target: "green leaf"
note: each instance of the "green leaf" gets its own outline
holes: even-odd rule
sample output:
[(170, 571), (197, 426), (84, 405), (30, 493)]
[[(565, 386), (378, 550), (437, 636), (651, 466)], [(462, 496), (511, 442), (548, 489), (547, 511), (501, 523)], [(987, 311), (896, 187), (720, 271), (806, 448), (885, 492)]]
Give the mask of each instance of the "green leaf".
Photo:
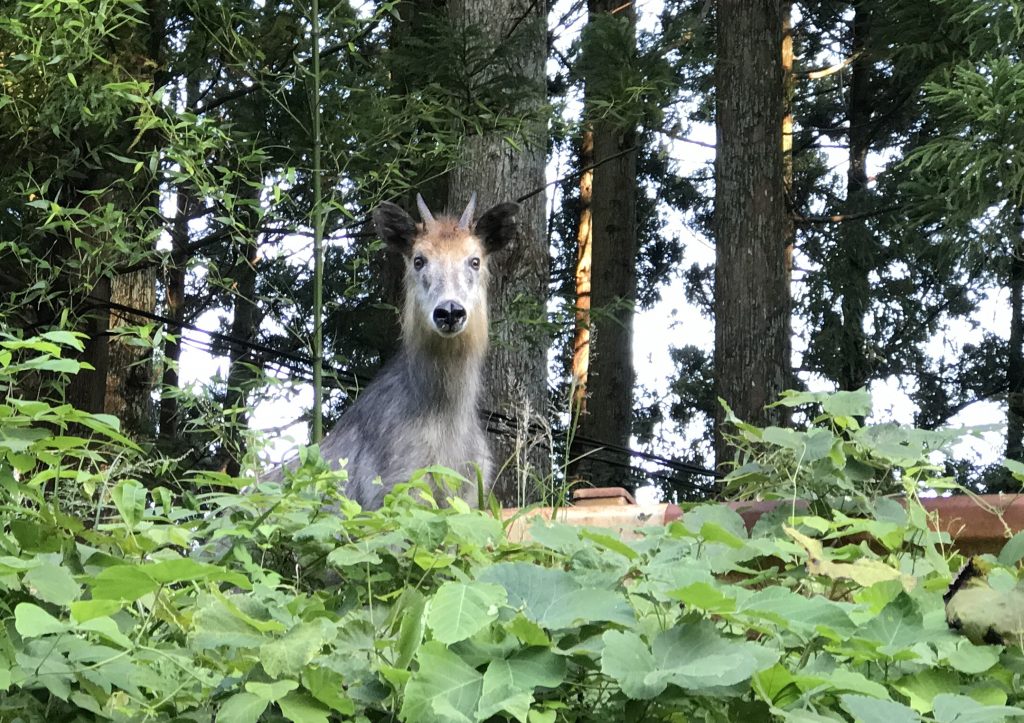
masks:
[(639, 554), (626, 543), (620, 539), (611, 535), (594, 531), (589, 529), (584, 529), (580, 531), (580, 537), (591, 541), (600, 547), (617, 553), (632, 561), (638, 558)]
[(317, 656), (325, 646), (337, 637), (337, 628), (322, 617), (311, 622), (301, 623), (280, 638), (260, 646), (260, 660), (266, 673), (274, 679), (285, 673), (294, 673), (300, 670)]
[(733, 538), (745, 540), (749, 537), (743, 517), (728, 506), (716, 504), (702, 504), (686, 512), (682, 519), (683, 526), (695, 534), (699, 535), (706, 524), (711, 523), (731, 534)]
[(482, 692), (476, 715), (478, 720), (484, 720), (502, 711), (507, 712), (520, 721), (526, 722), (536, 687), (555, 688), (563, 682), (566, 669), (566, 659), (545, 649), (522, 650), (509, 658), (493, 660), (488, 666), (483, 678)]
[(987, 706), (965, 695), (944, 693), (936, 696), (933, 702), (934, 718), (939, 723), (984, 723), (1004, 721), (1012, 717), (1024, 716), (1024, 709), (1018, 707), (993, 705)]
[(816, 675), (798, 675), (794, 677), (794, 681), (801, 691), (805, 692), (824, 689), (846, 692), (857, 693), (877, 698), (888, 698), (886, 686), (871, 680), (858, 672), (841, 668), (835, 668), (826, 674)]
[(225, 647), (234, 648), (257, 648), (266, 642), (266, 636), (247, 622), (248, 615), (240, 615), (231, 609), (226, 601), (210, 597), (205, 603), (200, 605), (198, 610), (193, 617), (190, 639), (191, 646), (200, 650)]
[(15, 628), (20, 635), (27, 638), (38, 637), (51, 634), (64, 632), (68, 630), (68, 626), (60, 621), (38, 606), (23, 601), (15, 607)]
[(134, 647), (132, 641), (122, 633), (113, 619), (108, 617), (101, 617), (92, 619), (79, 624), (75, 626), (77, 630), (95, 632), (108, 641), (126, 650), (128, 650)]
[(482, 691), (483, 676), (464, 662), (455, 654), (436, 641), (428, 641), (420, 649), (417, 655), (419, 667), (407, 683), (400, 715), (401, 720), (411, 723), (447, 723), (476, 721), (475, 713)]
[(704, 523), (700, 529), (700, 535), (706, 542), (717, 543), (721, 543), (733, 549), (741, 549), (745, 546), (746, 535), (738, 536), (716, 522), (710, 521)]
[(646, 643), (637, 634), (630, 631), (612, 631), (604, 632), (602, 639), (604, 643), (601, 660), (601, 671), (618, 683), (623, 693), (631, 698), (641, 700), (650, 700), (660, 694), (668, 684), (666, 680), (652, 675), (656, 670), (656, 662)]
[(399, 632), (396, 642), (396, 649), (397, 655), (394, 662), (394, 667), (401, 669), (407, 669), (414, 658), (423, 640), (426, 620), (424, 615), (427, 602), (425, 596), (413, 587), (407, 587), (403, 591), (395, 607), (395, 614), (400, 616)]
[(23, 583), (35, 597), (47, 602), (62, 606), (66, 606), (79, 597), (82, 587), (65, 567), (51, 563), (44, 563), (24, 575)]
[(546, 647), (550, 645), (550, 640), (546, 632), (540, 626), (524, 617), (522, 614), (518, 614), (505, 625), (506, 629), (526, 646), (539, 646)]
[(843, 639), (855, 629), (848, 613), (855, 608), (850, 604), (833, 601), (818, 595), (808, 597), (783, 587), (767, 587), (756, 591), (738, 604), (738, 612), (755, 617), (767, 619), (790, 630), (807, 633), (814, 632), (823, 633), (835, 639)]
[(929, 668), (905, 676), (892, 685), (895, 689), (907, 696), (910, 706), (920, 713), (930, 713), (933, 708), (933, 700), (942, 693), (959, 688), (959, 676), (953, 671), (936, 668)]
[(283, 697), (290, 692), (298, 688), (298, 683), (293, 680), (282, 680), (271, 683), (265, 683), (250, 681), (245, 684), (245, 690), (256, 695), (269, 702), (273, 702)]
[(685, 689), (696, 690), (712, 687), (733, 685), (749, 679), (754, 673), (772, 666), (779, 658), (778, 652), (752, 642), (724, 638), (712, 623), (703, 620), (696, 623), (678, 625), (663, 632), (656, 637), (651, 649), (655, 660), (655, 671), (644, 679), (646, 684), (653, 684), (663, 680)]
[(130, 528), (135, 528), (144, 516), (147, 494), (146, 488), (139, 481), (129, 479), (121, 482), (111, 490), (111, 497), (122, 518)]
[(458, 514), (447, 517), (445, 521), (453, 534), (457, 537), (459, 542), (469, 542), (481, 547), (496, 543), (504, 539), (503, 528), (501, 522), (493, 517), (475, 512), (467, 514)]
[(1024, 531), (1020, 531), (1015, 534), (1005, 544), (999, 554), (998, 561), (1001, 565), (1011, 566), (1015, 565), (1024, 558)]
[(918, 657), (910, 650), (917, 644), (931, 639), (933, 635), (925, 630), (922, 616), (914, 600), (905, 594), (900, 594), (895, 600), (884, 608), (880, 614), (855, 630), (853, 634), (857, 637), (874, 642), (878, 647), (879, 652), (888, 657)]
[(669, 592), (669, 597), (679, 600), (688, 605), (693, 606), (712, 613), (719, 614), (733, 612), (736, 608), (736, 600), (728, 595), (725, 591), (707, 582), (697, 582), (688, 586)]
[(872, 410), (872, 402), (870, 393), (863, 388), (855, 391), (840, 391), (827, 395), (822, 402), (823, 411), (827, 414), (838, 417), (862, 417), (870, 415)]
[(156, 590), (160, 585), (140, 567), (132, 565), (118, 565), (101, 570), (90, 583), (93, 599), (102, 599), (126, 601), (133, 601)]
[(29, 360), (24, 363), (23, 367), (43, 371), (70, 374), (76, 374), (81, 370), (81, 363), (71, 359), (53, 358), (42, 357)]
[(888, 700), (881, 700), (870, 697), (852, 694), (840, 695), (842, 705), (854, 718), (857, 723), (915, 723), (921, 720), (918, 714), (907, 706)]
[(39, 334), (40, 338), (48, 340), (60, 345), (67, 346), (78, 351), (84, 351), (84, 346), (83, 340), (86, 336), (78, 332), (74, 332), (63, 330), (51, 330)]
[(227, 582), (238, 587), (245, 588), (251, 587), (248, 579), (243, 575), (231, 572), (219, 566), (200, 562), (187, 558), (178, 558), (158, 562), (141, 568), (146, 574), (159, 584), (169, 584), (187, 581), (194, 582), (202, 580), (210, 581)]
[(506, 591), (499, 585), (480, 583), (469, 584), (450, 582), (442, 585), (430, 601), (428, 616), (428, 624), (435, 638), (446, 645), (450, 645), (470, 637), (496, 619), (500, 606), (504, 605), (507, 599)]
[(478, 580), (498, 584), (508, 592), (508, 605), (522, 611), (525, 617), (549, 629), (559, 629), (573, 626), (578, 621), (594, 622), (607, 621), (630, 625), (636, 621), (633, 610), (621, 593), (603, 589), (584, 588), (567, 572), (542, 567), (529, 563), (499, 563), (483, 570)]
[(319, 701), (344, 715), (353, 715), (355, 711), (354, 701), (345, 694), (344, 679), (342, 675), (327, 668), (307, 666), (302, 672), (302, 682), (304, 687)]
[(122, 602), (118, 600), (104, 599), (99, 599), (95, 600), (90, 600), (71, 602), (70, 609), (72, 618), (79, 623), (85, 622), (95, 618), (108, 616), (120, 610), (123, 606)]
[(976, 645), (966, 639), (959, 640), (954, 651), (948, 654), (947, 663), (956, 670), (969, 675), (977, 675), (990, 669), (999, 662), (1000, 649), (996, 646), (984, 645)]
[(293, 692), (278, 701), (282, 713), (285, 718), (296, 723), (327, 723), (330, 715), (330, 710), (322, 705), (312, 697), (302, 692)]
[(221, 705), (216, 717), (216, 723), (255, 723), (270, 704), (267, 700), (251, 693), (244, 692), (235, 694)]

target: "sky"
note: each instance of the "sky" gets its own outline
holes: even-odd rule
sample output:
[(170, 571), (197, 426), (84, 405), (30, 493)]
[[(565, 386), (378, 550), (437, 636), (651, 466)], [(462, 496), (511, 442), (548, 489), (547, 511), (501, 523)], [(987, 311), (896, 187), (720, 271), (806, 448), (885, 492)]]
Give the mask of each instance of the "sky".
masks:
[[(680, 218), (673, 218), (665, 232), (679, 235), (685, 244), (684, 259), (662, 290), (660, 301), (651, 310), (638, 312), (634, 319), (634, 359), (638, 383), (655, 390), (664, 390), (676, 372), (669, 356), (670, 345), (692, 344), (711, 351), (714, 336), (713, 323), (685, 300), (681, 272), (694, 264), (706, 265), (714, 261), (714, 246), (709, 240), (693, 232)], [(895, 377), (871, 385), (876, 407), (872, 420), (912, 423), (915, 407), (908, 394), (912, 391)], [(305, 386), (293, 394), (257, 405), (250, 420), (255, 429), (277, 429), (290, 420), (297, 420), (312, 404), (311, 390)], [(183, 384), (201, 384), (218, 374), (227, 377), (227, 359), (212, 359), (205, 350), (187, 343), (188, 338), (201, 339), (202, 335), (186, 331), (180, 367)], [(994, 292), (982, 307), (976, 328), (962, 323), (949, 330), (958, 343), (979, 338), (985, 329), (1002, 330), (1009, 328), (1009, 306), (1007, 298)], [(677, 141), (666, 141), (681, 174), (693, 173), (713, 159), (713, 149)], [(982, 463), (999, 460), (1004, 437), (996, 431), (964, 443), (957, 450), (957, 454)], [(305, 423), (289, 424), (270, 444), (267, 460), (276, 462), (291, 455), (296, 445), (305, 444), (308, 433)], [(971, 426), (1005, 422), (1005, 415), (997, 403), (981, 402), (964, 409), (950, 424)], [(640, 28), (655, 29), (660, 1), (640, 2)], [(714, 126), (705, 124), (691, 126), (686, 133), (691, 139), (713, 145), (715, 138)], [(933, 339), (929, 350), (935, 353), (956, 353), (946, 336)], [(846, 156), (840, 151), (831, 150), (830, 164), (836, 173), (845, 175)], [(553, 159), (547, 169), (548, 180), (553, 182), (566, 166), (566, 159)], [(803, 380), (812, 391), (827, 391), (832, 389), (827, 381), (806, 375)], [(218, 328), (217, 312), (209, 312), (198, 320), (197, 325), (210, 331)], [(669, 441), (683, 441), (671, 425), (655, 432)], [(869, 176), (880, 170), (884, 159), (877, 156), (869, 159)], [(794, 367), (800, 367), (800, 334), (794, 337)], [(638, 497), (645, 502), (655, 502), (655, 489), (640, 490)], [(560, 32), (558, 42), (566, 45), (571, 39), (571, 32)], [(308, 253), (295, 255), (298, 262), (308, 261)], [(550, 195), (558, 186), (549, 186), (548, 205), (552, 200)], [(560, 17), (560, 2), (551, 17)], [(308, 245), (308, 239), (301, 239), (295, 245)]]

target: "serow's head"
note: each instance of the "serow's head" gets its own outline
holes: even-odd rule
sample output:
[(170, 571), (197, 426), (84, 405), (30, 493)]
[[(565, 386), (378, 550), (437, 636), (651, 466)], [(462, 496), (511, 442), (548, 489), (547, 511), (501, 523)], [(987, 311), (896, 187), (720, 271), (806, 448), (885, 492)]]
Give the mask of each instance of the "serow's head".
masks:
[(483, 334), (485, 344), (487, 329), (487, 303), (488, 257), (508, 244), (516, 236), (515, 215), (519, 208), (518, 204), (509, 202), (498, 204), (487, 211), (474, 223), (475, 193), (460, 217), (433, 216), (419, 194), (416, 200), (423, 223), (417, 225), (407, 213), (395, 204), (384, 202), (372, 213), (376, 229), (384, 242), (393, 250), (402, 254), (406, 262), (405, 317), (406, 333), (428, 330), (443, 337), (455, 337), (468, 329), (475, 334)]

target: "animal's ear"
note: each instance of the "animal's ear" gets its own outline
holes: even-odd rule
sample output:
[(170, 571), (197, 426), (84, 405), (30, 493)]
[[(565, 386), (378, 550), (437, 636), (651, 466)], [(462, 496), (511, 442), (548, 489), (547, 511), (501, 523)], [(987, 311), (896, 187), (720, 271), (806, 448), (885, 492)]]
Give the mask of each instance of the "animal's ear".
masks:
[(520, 208), (519, 204), (512, 202), (505, 202), (492, 207), (481, 216), (474, 228), (474, 233), (482, 242), (486, 251), (491, 254), (507, 246), (516, 236), (516, 226), (515, 217)]
[(416, 227), (411, 217), (401, 207), (389, 202), (382, 202), (373, 212), (372, 216), (376, 230), (381, 239), (393, 250), (407, 255), (411, 253), (413, 242), (416, 235)]

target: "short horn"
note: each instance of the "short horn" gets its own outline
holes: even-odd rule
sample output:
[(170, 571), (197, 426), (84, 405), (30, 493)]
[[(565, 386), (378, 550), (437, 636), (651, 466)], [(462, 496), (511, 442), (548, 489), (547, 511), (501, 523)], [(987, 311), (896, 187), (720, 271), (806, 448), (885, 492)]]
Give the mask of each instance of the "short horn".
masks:
[(458, 223), (458, 228), (462, 230), (468, 230), (474, 216), (476, 203), (477, 194), (473, 192), (465, 209)]
[(429, 228), (434, 226), (436, 222), (433, 216), (422, 197), (419, 193), (416, 194), (416, 202), (420, 215), (425, 227)]

